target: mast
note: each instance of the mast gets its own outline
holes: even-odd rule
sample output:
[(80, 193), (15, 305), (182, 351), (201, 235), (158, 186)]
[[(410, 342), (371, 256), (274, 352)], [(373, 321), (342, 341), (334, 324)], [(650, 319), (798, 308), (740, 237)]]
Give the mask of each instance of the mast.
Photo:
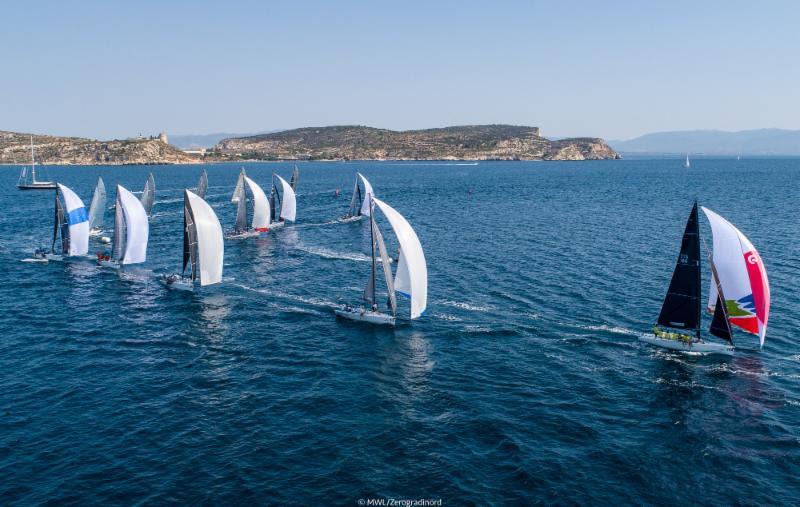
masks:
[(123, 206), (120, 194), (119, 184), (117, 190), (115, 210), (115, 226), (112, 250), (112, 258), (121, 264), (124, 256), (124, 231), (125, 227)]
[(371, 274), (365, 292), (364, 297), (365, 301), (372, 305), (376, 304), (375, 289), (376, 274), (377, 268), (376, 263), (375, 232), (375, 225), (374, 218), (371, 218), (370, 236), (371, 240)]
[(36, 183), (35, 161), (34, 154), (33, 136), (31, 134), (30, 138), (31, 142), (31, 161), (32, 183)]
[(387, 289), (388, 297), (387, 305), (389, 308), (393, 316), (395, 316), (397, 307), (396, 300), (395, 289), (392, 276), (390, 261), (382, 235), (376, 221), (371, 217), (375, 216), (371, 213), (370, 218), (373, 227), (377, 245), (378, 245), (382, 261), (382, 265)]
[(350, 203), (350, 207), (347, 216), (350, 217), (355, 216), (355, 208), (356, 204), (357, 196), (359, 190), (357, 177), (356, 177), (354, 189), (352, 198)]
[(54, 218), (54, 222), (53, 235), (51, 247), (51, 253), (55, 254), (55, 245), (60, 227), (61, 217), (62, 213), (57, 189), (55, 193)]

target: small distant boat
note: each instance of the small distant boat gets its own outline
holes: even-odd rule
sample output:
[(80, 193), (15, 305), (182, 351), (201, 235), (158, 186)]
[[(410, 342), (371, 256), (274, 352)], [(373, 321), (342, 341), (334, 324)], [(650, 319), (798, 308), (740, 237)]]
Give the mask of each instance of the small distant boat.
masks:
[[(282, 227), (286, 221), (294, 222), (296, 219), (296, 195), (290, 184), (277, 174), (273, 174), (273, 180), (272, 187), (269, 198), (270, 212), (270, 228), (275, 228)], [(280, 192), (275, 182), (276, 177), (282, 186)]]
[(17, 188), (21, 190), (52, 190), (57, 188), (56, 183), (48, 181), (38, 181), (36, 177), (36, 165), (34, 151), (33, 137), (32, 134), (30, 138), (31, 142), (31, 162), (30, 171), (26, 166), (21, 170), (17, 185)]
[[(371, 196), (368, 202), (370, 208), (371, 242), (371, 272), (363, 297), (365, 305), (359, 309), (348, 306), (334, 312), (337, 317), (360, 322), (393, 326), (396, 322), (397, 304), (395, 291), (410, 299), (410, 319), (416, 319), (424, 313), (427, 303), (427, 268), (424, 253), (416, 233), (404, 217), (386, 203)], [(398, 264), (394, 278), (392, 278), (391, 264), (382, 235), (376, 223), (372, 204), (376, 205), (383, 213), (390, 223), (400, 245)], [(387, 306), (388, 313), (384, 313), (379, 310), (376, 295), (377, 261), (378, 252), (381, 257), (381, 262), (388, 295)]]
[(687, 154), (685, 159), (684, 166), (686, 168), (690, 168), (690, 161), (688, 153)]
[(111, 254), (98, 253), (97, 261), (100, 266), (118, 269), (124, 265), (143, 263), (146, 259), (146, 254), (149, 236), (149, 224), (147, 215), (143, 205), (132, 193), (120, 185), (117, 185), (116, 194), (115, 225)]
[(208, 176), (206, 170), (204, 169), (201, 174), (199, 178), (197, 186), (194, 193), (200, 197), (204, 199), (208, 186)]
[[(709, 332), (725, 342), (707, 342), (701, 339), (701, 269), (698, 207), (696, 201), (687, 222), (677, 263), (657, 323), (653, 330), (654, 336), (641, 336), (640, 340), (663, 348), (691, 352), (730, 354), (734, 353), (733, 326), (757, 335), (762, 348), (764, 343), (770, 304), (769, 286), (766, 271), (757, 250), (744, 235), (728, 221), (707, 208), (702, 208), (712, 227), (713, 241), (713, 253), (709, 253), (708, 260), (712, 276), (707, 310), (713, 314)], [(669, 329), (681, 330), (676, 332)]]
[[(242, 172), (240, 175), (241, 186), (237, 181), (237, 188), (240, 194), (234, 197), (237, 204), (237, 215), (234, 233), (231, 237), (238, 238), (256, 235), (263, 233), (268, 232), (270, 224), (270, 206), (269, 201), (262, 188)], [(248, 202), (246, 190), (249, 188), (252, 197), (250, 200), (253, 210), (253, 216), (250, 228), (247, 227), (248, 215)]]
[(152, 217), (152, 209), (154, 205), (155, 197), (155, 184), (154, 177), (152, 173), (150, 173), (144, 187), (143, 191), (141, 195), (140, 200), (145, 210), (148, 217)]
[[(370, 205), (369, 207), (370, 198), (374, 196), (374, 192), (372, 187), (368, 180), (360, 173), (356, 173), (356, 177), (354, 187), (353, 194), (347, 214), (340, 218), (341, 221), (351, 221), (358, 220), (363, 216), (370, 216)], [(359, 179), (362, 183), (364, 188), (363, 195), (359, 185)]]
[(299, 170), (296, 164), (294, 167), (291, 178), (290, 183), (292, 190), (296, 192), (297, 185), (299, 177)]
[[(84, 204), (77, 194), (67, 187), (58, 183), (55, 196), (53, 236), (50, 250), (42, 249), (37, 249), (34, 255), (34, 260), (43, 261), (60, 261), (65, 257), (86, 256), (88, 252), (89, 228), (88, 215)], [(57, 249), (59, 235), (61, 240)]]
[(90, 230), (90, 236), (98, 236), (102, 233), (106, 203), (106, 192), (104, 183), (101, 177), (99, 177), (95, 187), (88, 214)]
[[(189, 190), (184, 190), (184, 199), (183, 265), (181, 274), (176, 273), (164, 277), (163, 282), (169, 288), (180, 290), (194, 290), (196, 285), (205, 286), (219, 283), (222, 278), (224, 251), (224, 241), (222, 227), (214, 211), (207, 202)], [(187, 267), (190, 267), (190, 275), (186, 276)]]

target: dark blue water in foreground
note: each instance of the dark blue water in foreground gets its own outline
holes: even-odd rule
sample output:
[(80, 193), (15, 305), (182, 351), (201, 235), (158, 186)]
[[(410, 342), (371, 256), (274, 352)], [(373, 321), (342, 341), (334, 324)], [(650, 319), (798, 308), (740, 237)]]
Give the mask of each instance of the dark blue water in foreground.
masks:
[[(180, 268), (182, 188), (195, 186), (200, 166), (47, 168), (50, 176), (66, 183), (89, 202), (96, 176), (103, 175), (113, 203), (115, 183), (140, 191), (149, 171), (155, 172), (157, 195), (147, 264), (119, 273), (84, 262), (42, 265), (19, 262), (35, 247), (49, 243), (53, 193), (16, 191), (17, 169), (0, 168), (0, 487), (2, 503), (186, 503), (355, 504), (360, 497), (441, 498), (445, 505), (568, 502), (797, 504), (800, 494), (800, 349), (798, 330), (799, 160), (708, 160), (696, 160), (687, 172), (677, 160), (481, 164), (337, 163), (301, 164), (297, 223), (261, 239), (226, 242), (224, 284), (193, 294), (169, 292), (155, 281), (155, 274)], [(764, 351), (739, 351), (733, 358), (691, 356), (656, 350), (636, 341), (652, 327), (671, 274), (685, 220), (695, 196), (738, 226), (759, 249), (769, 272), (774, 302)], [(337, 322), (331, 309), (344, 302), (358, 302), (369, 268), (367, 223), (331, 223), (346, 210), (356, 169), (368, 176), (379, 195), (409, 219), (422, 241), (429, 267), (429, 303), (426, 317), (393, 330)], [(209, 166), (209, 199), (228, 228), (236, 213), (230, 199), (239, 165)], [(247, 173), (266, 188), (273, 170), (288, 178), (291, 164), (248, 164)], [(755, 338), (739, 333), (738, 344), (754, 348)]]

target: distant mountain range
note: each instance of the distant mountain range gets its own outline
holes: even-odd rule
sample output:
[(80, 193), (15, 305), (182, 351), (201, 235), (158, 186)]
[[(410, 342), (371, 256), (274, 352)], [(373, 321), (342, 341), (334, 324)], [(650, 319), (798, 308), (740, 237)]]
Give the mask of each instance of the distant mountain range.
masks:
[(623, 154), (682, 154), (686, 153), (712, 155), (775, 155), (800, 156), (800, 130), (768, 129), (760, 129), (735, 132), (712, 130), (676, 131), (652, 133), (628, 140), (612, 140), (607, 143), (617, 151)]

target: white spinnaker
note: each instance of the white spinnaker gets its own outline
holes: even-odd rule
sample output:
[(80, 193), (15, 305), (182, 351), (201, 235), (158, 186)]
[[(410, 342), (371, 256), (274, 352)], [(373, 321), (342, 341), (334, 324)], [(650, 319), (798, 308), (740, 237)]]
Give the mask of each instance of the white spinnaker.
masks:
[(117, 192), (121, 201), (125, 219), (126, 227), (125, 226), (126, 234), (125, 249), (121, 261), (122, 264), (135, 264), (145, 262), (149, 235), (149, 223), (146, 211), (140, 201), (129, 191), (118, 184)]
[(712, 210), (702, 207), (712, 227), (713, 241), (713, 259), (726, 302), (730, 323), (744, 330), (758, 335), (762, 346), (765, 338), (770, 304), (769, 282), (760, 256), (750, 241), (732, 224)]
[(401, 253), (394, 281), (395, 290), (410, 298), (410, 318), (414, 319), (422, 315), (427, 305), (427, 267), (423, 250), (417, 235), (407, 220), (389, 205), (373, 197), (373, 201), (381, 210), (387, 218), (394, 231), (400, 245)]
[(189, 190), (185, 190), (186, 195), (192, 214), (197, 234), (198, 268), (201, 287), (221, 282), (222, 277), (224, 250), (224, 244), (222, 227), (214, 211), (207, 202)]
[(69, 244), (69, 256), (88, 254), (89, 232), (90, 231), (87, 211), (83, 202), (72, 190), (61, 184), (57, 184), (58, 188), (63, 198), (65, 211), (69, 228), (70, 241)]
[(253, 211), (252, 228), (257, 230), (269, 228), (270, 212), (268, 199), (262, 188), (251, 179), (245, 175), (244, 180), (250, 189), (253, 196)]
[(281, 201), (281, 205), (280, 218), (294, 222), (296, 218), (296, 196), (294, 191), (289, 183), (279, 176), (275, 175), (280, 181), (282, 185), (283, 193)]
[(362, 180), (365, 192), (362, 198), (361, 215), (370, 216), (370, 198), (374, 196), (373, 188), (367, 179), (361, 174), (357, 173), (358, 177)]

